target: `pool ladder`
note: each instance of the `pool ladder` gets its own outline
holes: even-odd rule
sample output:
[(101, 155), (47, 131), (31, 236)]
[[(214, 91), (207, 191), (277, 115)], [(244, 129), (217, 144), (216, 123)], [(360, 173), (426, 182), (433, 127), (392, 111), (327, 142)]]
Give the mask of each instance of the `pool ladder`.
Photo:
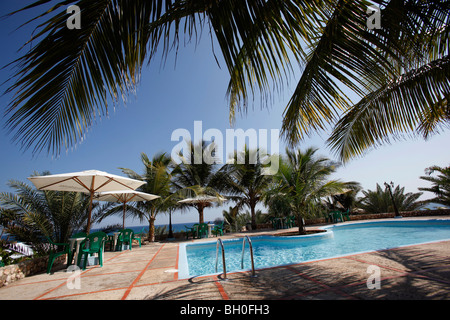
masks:
[(256, 277), (254, 263), (253, 251), (252, 242), (249, 237), (249, 236), (246, 235), (243, 239), (242, 253), (241, 256), (241, 269), (245, 268), (244, 267), (244, 258), (245, 246), (246, 240), (249, 244), (249, 247), (251, 260), (252, 272), (252, 277)]
[(216, 246), (216, 252), (215, 267), (215, 271), (217, 274), (218, 264), (218, 253), (219, 245), (220, 243), (222, 253), (223, 269), (223, 275), (224, 280), (228, 279), (226, 277), (227, 275), (226, 270), (225, 253), (223, 243), (220, 237), (217, 241)]
[[(245, 236), (243, 239), (242, 251), (241, 260), (241, 269), (245, 268), (244, 267), (244, 263), (245, 243), (247, 242), (249, 243), (250, 255), (251, 259), (252, 271), (252, 277), (256, 277), (254, 264), (253, 251), (252, 243), (249, 237)], [(222, 240), (220, 238), (217, 240), (216, 247), (215, 272), (217, 273), (218, 267), (218, 254), (219, 246), (220, 244), (222, 255), (223, 273), (223, 277), (226, 281), (227, 277), (226, 268), (225, 256), (225, 252)]]

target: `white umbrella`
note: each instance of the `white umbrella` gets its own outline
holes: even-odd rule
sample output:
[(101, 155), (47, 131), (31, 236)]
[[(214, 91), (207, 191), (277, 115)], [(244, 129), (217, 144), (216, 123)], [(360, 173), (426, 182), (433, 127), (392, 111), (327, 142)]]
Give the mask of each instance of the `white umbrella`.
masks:
[(28, 179), (40, 190), (69, 191), (88, 193), (90, 196), (88, 221), (87, 224), (87, 233), (89, 233), (91, 225), (91, 220), (92, 202), (94, 193), (105, 191), (111, 191), (123, 189), (135, 190), (146, 182), (137, 180), (111, 174), (106, 172), (95, 170), (88, 170), (86, 171), (51, 175), (30, 177)]
[(186, 204), (190, 204), (196, 207), (199, 213), (200, 219), (199, 223), (203, 223), (202, 218), (203, 220), (203, 209), (211, 204), (211, 202), (219, 202), (219, 203), (227, 200), (227, 199), (221, 196), (200, 195), (193, 198), (189, 198), (182, 200), (178, 201), (178, 203)]
[(116, 202), (120, 202), (124, 204), (123, 213), (123, 228), (125, 228), (125, 221), (126, 203), (132, 201), (150, 201), (160, 197), (160, 196), (133, 190), (121, 190), (119, 191), (112, 191), (102, 192), (95, 195), (94, 200), (101, 201)]
[(194, 204), (198, 203), (202, 203), (221, 202), (227, 200), (227, 199), (221, 196), (213, 196), (205, 195), (201, 195), (193, 198), (188, 198), (183, 200), (177, 201), (180, 203)]

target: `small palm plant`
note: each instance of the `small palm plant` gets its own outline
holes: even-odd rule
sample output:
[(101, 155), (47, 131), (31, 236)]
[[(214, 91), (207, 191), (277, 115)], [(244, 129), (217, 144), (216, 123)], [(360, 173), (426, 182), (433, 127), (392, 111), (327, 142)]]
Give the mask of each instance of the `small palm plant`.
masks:
[[(446, 167), (432, 166), (425, 170), (427, 176), (421, 176), (420, 178), (433, 184), (430, 188), (419, 188), (419, 190), (431, 192), (435, 194), (434, 198), (427, 200), (428, 203), (432, 202), (440, 204), (446, 206), (450, 206), (450, 166)], [(436, 177), (431, 175), (436, 174)]]
[(382, 188), (378, 183), (375, 190), (362, 191), (363, 197), (359, 199), (359, 207), (368, 213), (383, 213), (394, 212), (395, 210), (393, 202), (399, 211), (411, 211), (420, 207), (421, 203), (417, 201), (422, 194), (421, 192), (417, 193), (405, 193), (405, 188), (398, 185), (392, 190), (392, 199), (388, 189), (384, 188)]
[[(10, 180), (8, 184), (16, 192), (12, 193), (0, 193), (0, 215), (3, 217), (4, 227), (7, 233), (13, 236), (17, 240), (31, 245), (33, 250), (39, 254), (46, 252), (45, 239), (47, 237), (58, 243), (65, 243), (74, 231), (83, 229), (86, 224), (89, 204), (89, 197), (83, 193), (54, 191), (46, 191), (38, 190), (22, 182), (14, 180)], [(100, 213), (98, 212), (99, 204), (94, 203), (93, 208), (98, 213), (93, 216), (95, 221)]]

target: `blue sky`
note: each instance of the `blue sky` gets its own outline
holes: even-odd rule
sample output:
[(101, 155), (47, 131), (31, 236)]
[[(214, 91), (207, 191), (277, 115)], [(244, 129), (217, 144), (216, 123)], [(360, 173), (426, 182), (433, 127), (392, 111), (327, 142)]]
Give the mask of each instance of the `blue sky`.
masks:
[[(6, 182), (11, 179), (23, 181), (35, 171), (41, 172), (49, 169), (53, 174), (93, 169), (123, 175), (119, 167), (131, 168), (137, 172), (144, 170), (139, 156), (143, 152), (150, 156), (161, 151), (170, 152), (177, 142), (171, 141), (171, 133), (178, 128), (187, 129), (193, 135), (194, 121), (202, 121), (203, 132), (210, 128), (220, 129), (225, 136), (225, 130), (230, 128), (226, 95), (228, 76), (224, 63), (219, 69), (212, 53), (209, 36), (205, 31), (199, 45), (190, 44), (185, 47), (180, 46), (176, 66), (174, 55), (170, 55), (166, 67), (160, 68), (159, 62), (144, 67), (137, 93), (128, 97), (126, 107), (121, 102), (114, 111), (111, 107), (109, 117), (99, 120), (89, 131), (84, 141), (55, 159), (44, 153), (33, 157), (30, 151), (23, 152), (14, 144), (4, 128), (5, 118), (0, 121), (0, 192), (10, 192)], [(391, 182), (405, 186), (406, 192), (418, 192), (417, 188), (429, 185), (418, 177), (424, 174), (424, 169), (432, 165), (448, 166), (450, 157), (450, 133), (448, 130), (426, 141), (414, 139), (397, 142), (377, 148), (339, 168), (334, 177), (346, 181), (359, 181), (365, 189), (375, 189), (376, 183)], [(276, 96), (269, 109), (261, 108), (257, 99), (244, 117), (238, 115), (233, 129), (280, 129), (283, 111), (292, 89), (286, 86), (284, 95)], [(33, 13), (24, 13), (13, 17), (0, 20), (0, 36), (2, 47), (0, 58), (2, 66), (19, 57), (18, 50), (29, 37), (32, 29), (27, 27), (14, 31), (21, 23), (32, 17)], [(301, 149), (311, 146), (319, 148), (319, 154), (334, 158), (325, 144), (327, 133), (322, 133), (306, 140), (300, 144)], [(1, 1), (0, 6), (0, 16), (22, 7), (31, 1)], [(193, 210), (187, 214), (176, 212), (173, 216), (173, 223), (198, 221), (198, 214)], [(214, 221), (229, 204), (219, 208), (205, 209), (205, 221)], [(0, 69), (0, 84), (9, 79), (12, 71), (8, 68)], [(0, 97), (0, 105), (3, 113), (12, 96), (5, 95)], [(162, 213), (156, 220), (157, 225), (168, 223), (168, 217)], [(108, 219), (105, 224), (120, 222), (121, 217)], [(139, 225), (140, 221), (128, 219), (127, 225)], [(431, 194), (425, 193), (421, 199), (431, 198)], [(280, 151), (284, 151), (284, 145), (280, 141)], [(0, 88), (2, 93), (7, 87), (3, 84)]]

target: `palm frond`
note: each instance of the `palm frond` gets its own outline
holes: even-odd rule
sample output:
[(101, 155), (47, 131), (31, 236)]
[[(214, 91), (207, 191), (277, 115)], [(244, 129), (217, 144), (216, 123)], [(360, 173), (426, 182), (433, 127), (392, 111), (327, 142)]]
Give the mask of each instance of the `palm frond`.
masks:
[(420, 190), (434, 193), (435, 197), (426, 201), (427, 203), (433, 202), (448, 206), (450, 206), (450, 166), (446, 167), (432, 166), (425, 170), (427, 176), (421, 176), (420, 179), (430, 182), (432, 185), (428, 188), (423, 187), (418, 189)]
[[(344, 91), (345, 88), (362, 98), (369, 100), (377, 89), (388, 86), (405, 74), (411, 73), (434, 60), (442, 59), (448, 52), (448, 47), (449, 3), (432, 1), (373, 1), (381, 6), (382, 29), (367, 30), (365, 9), (371, 4), (367, 1), (337, 1), (337, 2), (318, 40), (314, 45), (300, 80), (285, 111), (282, 132), (287, 141), (292, 144), (298, 143), (305, 135), (326, 129), (329, 124), (337, 120), (340, 112), (345, 111), (353, 104)], [(385, 100), (394, 108), (399, 109), (403, 107), (400, 99)], [(434, 91), (433, 85), (421, 82), (425, 90)], [(445, 75), (445, 71), (441, 69), (441, 78)]]
[(343, 85), (360, 95), (364, 95), (367, 90), (376, 84), (380, 85), (386, 77), (386, 70), (391, 70), (389, 62), (381, 52), (385, 52), (390, 49), (367, 31), (366, 18), (367, 1), (337, 1), (317, 39), (311, 46), (311, 50), (306, 59), (306, 63), (301, 77), (285, 110), (282, 129), (282, 133), (290, 144), (296, 144), (306, 135), (324, 129), (329, 122), (337, 119), (339, 110), (345, 110), (350, 104), (350, 99), (343, 91)]
[(440, 59), (432, 62), (416, 70), (411, 71), (398, 77), (393, 81), (372, 92), (348, 110), (337, 124), (328, 142), (331, 147), (339, 156), (341, 160), (346, 161), (352, 157), (361, 154), (370, 147), (389, 142), (391, 138), (398, 139), (403, 134), (420, 133), (426, 137), (438, 130), (439, 124), (449, 127), (450, 114), (448, 102), (450, 97), (450, 56)]
[[(58, 10), (61, 6), (66, 6), (69, 1), (63, 1), (52, 7), (38, 18), (50, 17), (37, 28), (36, 33), (29, 42), (31, 49), (13, 63), (17, 70), (14, 75), (12, 84), (5, 93), (13, 93), (14, 97), (7, 110), (8, 119), (6, 123), (10, 133), (14, 132), (13, 139), (25, 149), (33, 147), (33, 152), (37, 153), (46, 148), (48, 153), (59, 154), (61, 150), (73, 146), (82, 139), (97, 117), (108, 115), (109, 101), (117, 102), (120, 98), (124, 99), (139, 81), (139, 72), (145, 57), (148, 34), (145, 27), (148, 23), (152, 7), (151, 2), (145, 1), (128, 2), (126, 6), (119, 0), (105, 0), (95, 1), (81, 0), (76, 3), (81, 9), (82, 29), (68, 29), (66, 23), (68, 16), (66, 12)], [(39, 5), (47, 1), (37, 1), (33, 6)]]

